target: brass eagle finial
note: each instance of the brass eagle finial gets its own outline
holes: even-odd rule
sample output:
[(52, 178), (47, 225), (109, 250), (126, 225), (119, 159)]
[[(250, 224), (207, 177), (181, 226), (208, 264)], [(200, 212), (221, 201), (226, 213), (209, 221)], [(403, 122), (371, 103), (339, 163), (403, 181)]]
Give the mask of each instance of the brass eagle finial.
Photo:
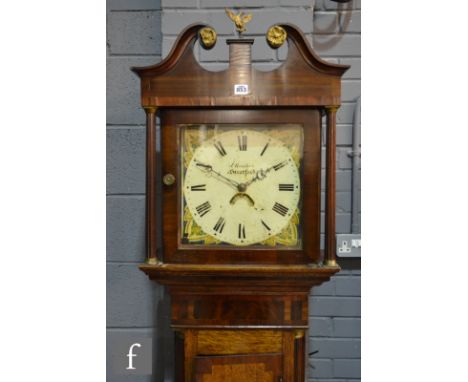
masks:
[(246, 31), (245, 24), (252, 20), (252, 14), (243, 15), (242, 11), (237, 14), (236, 14), (231, 10), (227, 8), (225, 10), (230, 19), (233, 21), (239, 34), (240, 34)]

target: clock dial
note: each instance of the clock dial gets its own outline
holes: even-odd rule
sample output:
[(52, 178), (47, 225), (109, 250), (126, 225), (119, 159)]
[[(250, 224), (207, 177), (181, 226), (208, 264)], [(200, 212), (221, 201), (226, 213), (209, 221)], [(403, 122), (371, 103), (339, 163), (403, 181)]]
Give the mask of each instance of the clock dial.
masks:
[(300, 197), (300, 178), (298, 170), (289, 150), (281, 141), (261, 132), (248, 129), (236, 129), (218, 134), (201, 144), (195, 151), (185, 173), (183, 191), (186, 203), (195, 221), (205, 233), (223, 242), (238, 246), (244, 246), (262, 242), (280, 233), (288, 224), (298, 205)]

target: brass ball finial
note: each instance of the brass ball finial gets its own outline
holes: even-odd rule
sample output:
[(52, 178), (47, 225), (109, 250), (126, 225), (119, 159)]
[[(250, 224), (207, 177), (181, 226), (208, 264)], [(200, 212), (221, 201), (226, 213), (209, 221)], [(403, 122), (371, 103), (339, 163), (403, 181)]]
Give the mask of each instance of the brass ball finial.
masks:
[(205, 27), (201, 29), (200, 29), (199, 33), (200, 39), (202, 44), (205, 49), (211, 49), (216, 43), (217, 39), (217, 35), (214, 29), (210, 27)]
[(285, 29), (279, 25), (275, 25), (271, 27), (270, 27), (268, 31), (266, 36), (268, 42), (271, 47), (276, 49), (283, 45), (287, 38), (287, 33)]

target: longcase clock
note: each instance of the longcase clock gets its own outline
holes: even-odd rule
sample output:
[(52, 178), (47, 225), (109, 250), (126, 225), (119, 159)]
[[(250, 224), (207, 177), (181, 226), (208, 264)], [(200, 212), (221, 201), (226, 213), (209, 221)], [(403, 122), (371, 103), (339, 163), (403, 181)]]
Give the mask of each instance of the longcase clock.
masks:
[[(175, 333), (176, 349), (176, 374), (179, 382), (240, 380), (244, 381), (301, 382), (305, 380), (308, 319), (308, 296), (311, 288), (326, 281), (340, 269), (335, 260), (335, 134), (336, 112), (340, 104), (341, 77), (348, 67), (324, 62), (315, 54), (302, 33), (294, 25), (274, 25), (265, 36), (273, 49), (288, 43), (288, 57), (280, 67), (269, 72), (258, 71), (250, 65), (254, 40), (243, 37), (229, 40), (229, 69), (217, 72), (206, 71), (194, 58), (194, 43), (199, 40), (203, 48), (209, 49), (216, 43), (216, 32), (207, 25), (195, 24), (183, 31), (166, 59), (156, 65), (132, 69), (141, 78), (141, 102), (147, 117), (147, 186), (146, 217), (147, 262), (139, 267), (151, 279), (167, 287), (171, 297), (171, 326)], [(326, 164), (325, 251), (320, 250), (321, 133), (322, 117), (326, 117)], [(161, 161), (156, 160), (156, 115), (161, 121), (160, 141)], [(162, 195), (158, 198), (155, 187), (162, 182)], [(162, 248), (156, 244), (162, 234)]]

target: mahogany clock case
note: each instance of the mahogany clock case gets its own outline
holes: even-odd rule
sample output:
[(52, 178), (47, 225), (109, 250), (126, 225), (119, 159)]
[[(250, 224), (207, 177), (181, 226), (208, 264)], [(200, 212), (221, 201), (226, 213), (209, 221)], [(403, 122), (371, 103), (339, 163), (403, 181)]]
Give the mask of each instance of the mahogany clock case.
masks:
[[(303, 382), (305, 378), (305, 371), (309, 294), (310, 288), (323, 283), (340, 270), (335, 257), (335, 224), (336, 112), (341, 102), (341, 77), (348, 67), (323, 61), (317, 56), (301, 31), (292, 25), (277, 25), (287, 33), (288, 57), (280, 67), (269, 72), (261, 72), (252, 67), (248, 40), (242, 38), (230, 42), (230, 67), (226, 71), (212, 72), (203, 69), (195, 60), (193, 50), (201, 29), (209, 26), (198, 24), (190, 26), (179, 36), (167, 58), (152, 66), (132, 69), (141, 78), (141, 103), (147, 115), (147, 198), (146, 203), (148, 260), (139, 268), (153, 280), (166, 286), (171, 298), (171, 326), (176, 332), (176, 364), (177, 380), (186, 382), (227, 380), (215, 377), (217, 371), (240, 370), (236, 380), (251, 381), (250, 371), (269, 370), (265, 381)], [(183, 126), (197, 124), (276, 125), (296, 124), (302, 126), (303, 146), (300, 180), (301, 192), (302, 245), (293, 249), (265, 246), (260, 249), (207, 246), (184, 247), (180, 241), (181, 195), (181, 133)], [(324, 230), (325, 242), (323, 259), (320, 251), (321, 151), (322, 115), (326, 116), (326, 133), (325, 176), (326, 188)], [(161, 119), (161, 160), (156, 156), (156, 113)], [(235, 84), (249, 84), (250, 94), (239, 96), (232, 91)], [(171, 173), (175, 182), (163, 182), (161, 197), (157, 194), (156, 185)], [(162, 248), (157, 248), (156, 243), (162, 234)], [(156, 216), (161, 210), (161, 222)]]
[[(319, 109), (278, 109), (274, 110), (260, 109), (241, 110), (237, 109), (161, 109), (161, 135), (162, 157), (161, 174), (176, 174), (176, 182), (171, 185), (163, 185), (162, 198), (162, 230), (164, 263), (222, 264), (304, 264), (317, 263), (320, 259), (320, 160), (321, 156), (320, 135), (321, 118)], [(290, 124), (295, 123), (303, 126), (304, 140), (301, 181), (302, 212), (301, 217), (301, 228), (305, 232), (302, 249), (280, 249), (276, 247), (264, 247), (260, 250), (247, 247), (239, 249), (230, 247), (226, 248), (193, 247), (189, 248), (180, 245), (180, 217), (183, 212), (179, 203), (181, 196), (180, 185), (182, 181), (180, 166), (180, 124), (235, 124), (239, 125), (246, 124)], [(305, 215), (308, 219), (302, 219)]]

